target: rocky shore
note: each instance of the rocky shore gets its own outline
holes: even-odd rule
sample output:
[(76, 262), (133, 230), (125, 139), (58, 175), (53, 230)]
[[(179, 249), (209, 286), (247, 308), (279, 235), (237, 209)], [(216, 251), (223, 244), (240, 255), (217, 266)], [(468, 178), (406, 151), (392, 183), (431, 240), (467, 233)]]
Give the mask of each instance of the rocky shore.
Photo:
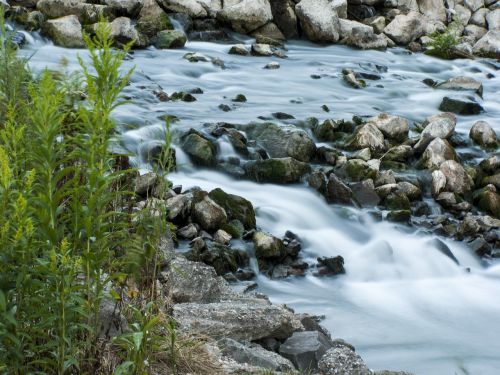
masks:
[[(328, 0), (108, 0), (96, 1), (76, 0), (12, 0), (8, 15), (31, 30), (40, 30), (58, 45), (77, 48), (84, 46), (82, 32), (92, 33), (98, 20), (104, 18), (110, 20), (117, 45), (135, 41), (134, 48), (143, 48), (153, 44), (158, 48), (180, 48), (189, 40), (221, 41), (232, 42), (228, 31), (251, 35), (257, 39), (251, 52), (266, 55), (275, 46), (288, 39), (305, 38), (318, 43), (340, 43), (363, 49), (383, 49), (397, 45), (406, 47), (413, 51), (433, 51), (446, 57), (468, 57), (479, 56), (500, 58), (500, 3), (496, 0)], [(174, 23), (182, 27), (174, 28)]]

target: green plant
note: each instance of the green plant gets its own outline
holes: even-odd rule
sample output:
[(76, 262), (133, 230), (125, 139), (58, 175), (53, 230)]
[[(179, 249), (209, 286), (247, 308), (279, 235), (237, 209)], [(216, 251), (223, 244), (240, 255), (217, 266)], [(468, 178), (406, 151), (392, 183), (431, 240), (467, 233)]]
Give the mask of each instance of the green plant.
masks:
[(457, 57), (456, 46), (461, 43), (462, 38), (460, 36), (462, 28), (460, 21), (454, 20), (448, 25), (446, 29), (443, 33), (435, 32), (430, 36), (432, 40), (427, 47), (426, 54), (445, 59), (451, 59)]

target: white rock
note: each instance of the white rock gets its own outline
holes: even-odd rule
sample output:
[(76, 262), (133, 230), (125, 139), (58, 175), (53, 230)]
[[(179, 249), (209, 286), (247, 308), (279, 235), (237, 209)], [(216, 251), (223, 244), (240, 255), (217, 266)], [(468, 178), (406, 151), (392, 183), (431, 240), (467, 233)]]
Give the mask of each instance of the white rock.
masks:
[(442, 22), (446, 22), (446, 9), (443, 0), (418, 0), (419, 9), (421, 13), (429, 19), (438, 20)]
[(489, 10), (485, 8), (481, 8), (474, 12), (469, 20), (469, 24), (476, 25), (485, 28), (487, 27), (486, 18), (486, 16), (489, 12)]
[(496, 9), (486, 14), (486, 19), (489, 31), (490, 30), (500, 30), (500, 9)]
[(431, 189), (432, 195), (436, 197), (437, 196), (443, 191), (446, 185), (446, 177), (440, 170), (436, 170), (432, 172), (432, 185)]
[(295, 10), (305, 34), (310, 41), (329, 42), (335, 42), (339, 40), (340, 26), (338, 14), (333, 5), (333, 3), (327, 0), (303, 0), (297, 4)]
[(425, 123), (427, 124), (425, 128), (422, 132), (419, 141), (414, 147), (415, 152), (422, 152), (429, 144), (433, 139), (437, 138), (446, 139), (450, 137), (453, 133), (456, 125), (456, 116), (451, 113), (441, 113), (427, 118)]
[(456, 4), (454, 10), (456, 19), (464, 26), (468, 24), (472, 14), (470, 10), (470, 9), (467, 8), (459, 4)]
[(466, 173), (463, 167), (457, 162), (453, 160), (447, 160), (440, 165), (440, 171), (445, 175), (446, 179), (446, 190), (454, 193), (463, 194), (471, 190), (474, 185), (472, 180), (470, 176)]
[(234, 30), (241, 33), (249, 33), (268, 23), (273, 18), (270, 4), (268, 0), (243, 0), (239, 3), (228, 7), (224, 6), (223, 10), (217, 13), (217, 18), (222, 21), (231, 25)]
[(473, 50), (475, 54), (487, 57), (496, 58), (500, 58), (500, 30), (491, 30), (484, 35), (481, 39), (479, 39), (473, 47)]
[(77, 16), (73, 15), (63, 17), (46, 21), (43, 25), (42, 29), (43, 33), (51, 38), (56, 45), (69, 48), (80, 48), (86, 46), (83, 39), (82, 28)]
[(473, 12), (474, 12), (483, 7), (484, 7), (484, 3), (483, 0), (464, 0), (464, 5)]
[(384, 33), (397, 44), (406, 45), (424, 35), (425, 30), (424, 27), (425, 18), (419, 13), (411, 11), (406, 15), (399, 15), (394, 18), (394, 20), (389, 23), (384, 30)]

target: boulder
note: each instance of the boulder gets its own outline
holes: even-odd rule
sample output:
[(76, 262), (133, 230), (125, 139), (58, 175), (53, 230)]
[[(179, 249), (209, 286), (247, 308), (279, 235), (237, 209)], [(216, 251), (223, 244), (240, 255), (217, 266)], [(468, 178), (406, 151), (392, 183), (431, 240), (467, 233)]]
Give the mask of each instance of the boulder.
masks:
[(143, 0), (104, 0), (103, 2), (108, 8), (112, 14), (119, 17), (122, 16), (136, 18), (143, 4)]
[(187, 38), (184, 32), (179, 30), (164, 30), (157, 33), (157, 39), (156, 37), (155, 47), (160, 49), (164, 49), (181, 48), (187, 43)]
[(243, 224), (246, 229), (254, 229), (256, 225), (255, 211), (251, 202), (242, 197), (224, 192), (221, 188), (217, 188), (209, 192), (209, 197), (224, 209), (227, 214), (229, 220), (238, 220)]
[(230, 54), (237, 55), (245, 56), (249, 54), (248, 48), (243, 44), (236, 44), (231, 47), (228, 53)]
[(291, 361), (300, 372), (310, 372), (318, 369), (318, 362), (332, 345), (331, 340), (324, 334), (318, 331), (306, 331), (304, 332), (296, 332), (281, 345), (279, 349), (280, 354)]
[(83, 48), (85, 45), (83, 37), (81, 25), (77, 16), (71, 15), (64, 17), (48, 20), (43, 24), (42, 30), (44, 34), (51, 38), (54, 44), (68, 48)]
[(443, 113), (436, 115), (432, 116), (426, 119), (424, 123), (425, 128), (422, 132), (419, 140), (414, 147), (415, 152), (420, 153), (424, 151), (432, 140), (436, 138), (447, 139), (452, 135), (455, 129), (456, 124), (457, 120), (455, 115), (451, 113)]
[(488, 9), (484, 8), (480, 8), (472, 14), (471, 18), (469, 21), (469, 25), (473, 25), (478, 26), (482, 28), (487, 28), (486, 16), (489, 12)]
[(174, 29), (168, 16), (158, 4), (155, 0), (144, 0), (144, 3), (142, 7), (138, 16), (136, 27), (138, 31), (150, 38), (155, 36), (159, 31)]
[(464, 40), (466, 40), (473, 45), (482, 37), (487, 33), (487, 30), (483, 27), (481, 27), (476, 25), (470, 24), (465, 27), (463, 34), (464, 36)]
[(331, 173), (328, 180), (325, 197), (329, 203), (352, 204), (352, 190), (339, 178), (333, 173)]
[(413, 149), (411, 146), (407, 145), (401, 145), (390, 148), (383, 156), (382, 159), (384, 161), (393, 161), (405, 163), (413, 154)]
[(451, 192), (460, 194), (464, 194), (468, 192), (473, 188), (474, 184), (471, 177), (467, 174), (464, 168), (457, 162), (453, 160), (447, 160), (440, 165), (440, 170), (446, 178), (446, 183), (445, 190)]
[(436, 197), (443, 191), (446, 186), (446, 177), (440, 170), (436, 170), (432, 172), (432, 179), (431, 192), (434, 197)]
[(368, 124), (363, 125), (357, 130), (352, 139), (349, 143), (349, 147), (356, 149), (368, 148), (373, 152), (377, 153), (385, 151), (386, 148), (384, 136), (377, 126), (371, 123), (366, 123)]
[(500, 195), (496, 192), (490, 190), (484, 187), (480, 192), (475, 194), (475, 201), (478, 207), (482, 210), (491, 214), (496, 218), (500, 218)]
[(282, 240), (270, 234), (258, 231), (254, 233), (253, 240), (254, 246), (257, 259), (275, 259), (283, 257), (285, 254), (285, 248)]
[(228, 338), (252, 341), (267, 338), (285, 339), (291, 336), (295, 331), (303, 329), (300, 320), (287, 307), (271, 304), (267, 299), (247, 297), (239, 299), (206, 304), (192, 303), (177, 304), (173, 306), (173, 316), (179, 324), (178, 329), (182, 332), (204, 335), (215, 339)]
[(335, 8), (334, 3), (328, 0), (302, 0), (296, 5), (295, 10), (303, 30), (308, 39), (312, 41), (323, 42), (335, 42), (339, 40), (340, 27), (339, 16)]
[(429, 19), (434, 20), (438, 20), (442, 22), (447, 22), (446, 8), (442, 0), (417, 0), (420, 12)]
[(240, 342), (227, 338), (226, 338), (219, 341), (218, 345), (221, 350), (223, 355), (230, 358), (239, 363), (246, 364), (268, 370), (282, 372), (292, 371), (296, 369), (290, 361), (276, 353), (265, 349), (260, 345), (248, 342)]
[(473, 48), (474, 53), (481, 56), (495, 58), (500, 58), (500, 30), (490, 30), (480, 39), (476, 43)]
[(472, 127), (469, 134), (470, 138), (476, 143), (483, 147), (492, 148), (498, 146), (498, 141), (496, 133), (490, 125), (485, 121), (476, 121)]
[(192, 194), (180, 194), (178, 195), (167, 199), (165, 204), (167, 213), (167, 217), (169, 221), (176, 223), (182, 223), (188, 218), (191, 213), (192, 203)]
[(193, 18), (204, 18), (208, 16), (208, 10), (203, 6), (204, 2), (199, 0), (156, 0), (159, 5), (164, 9), (170, 12), (177, 13), (181, 13), (186, 14)]
[(205, 136), (193, 129), (190, 129), (182, 138), (181, 147), (185, 153), (189, 156), (192, 162), (197, 165), (206, 166), (215, 166), (217, 159), (217, 149), (214, 143), (209, 139)]
[(360, 356), (347, 346), (338, 346), (330, 349), (326, 352), (319, 362), (319, 371), (321, 375), (336, 375), (340, 374), (351, 375), (371, 375), (372, 373), (366, 365)]
[(298, 161), (309, 162), (314, 157), (316, 150), (315, 142), (311, 138), (305, 131), (292, 126), (281, 126), (271, 123), (263, 123), (261, 124), (252, 124), (245, 127), (246, 133), (249, 139), (255, 140), (262, 147), (263, 147), (272, 158), (277, 158), (292, 157)]
[(224, 209), (216, 203), (208, 196), (204, 196), (203, 198), (199, 200), (195, 199), (192, 210), (192, 215), (195, 222), (199, 224), (205, 230), (209, 231), (213, 231), (218, 229), (224, 225), (227, 221), (227, 215)]
[(446, 112), (450, 112), (462, 115), (475, 115), (479, 114), (484, 111), (483, 107), (478, 103), (474, 100), (467, 100), (456, 98), (444, 97), (439, 107), (440, 110)]
[(449, 90), (464, 91), (472, 91), (476, 93), (481, 97), (483, 93), (483, 86), (481, 82), (469, 77), (461, 76), (457, 76), (459, 77), (454, 77), (447, 80), (435, 86), (436, 88)]
[(468, 23), (471, 17), (471, 13), (470, 9), (459, 4), (455, 4), (454, 11), (454, 17), (462, 26), (466, 26)]
[(110, 22), (111, 32), (111, 36), (118, 45), (124, 45), (134, 41), (134, 46), (139, 47), (144, 47), (147, 43), (143, 36), (139, 33), (131, 19), (126, 17), (119, 17)]
[(435, 138), (428, 146), (424, 152), (422, 156), (422, 165), (426, 168), (430, 170), (438, 169), (443, 162), (447, 160), (457, 160), (457, 157), (455, 151), (451, 145), (447, 141), (440, 138)]
[(217, 18), (221, 21), (230, 25), (235, 32), (246, 33), (254, 31), (272, 20), (273, 16), (269, 0), (244, 0), (234, 5), (227, 6), (224, 4), (223, 10), (217, 13)]
[(84, 0), (40, 0), (37, 4), (37, 9), (48, 18), (58, 18), (70, 15), (74, 15), (78, 17), (79, 21), (83, 24), (91, 24), (99, 21), (104, 16), (108, 15), (109, 11), (107, 7), (103, 5), (93, 4), (89, 4)]
[(498, 9), (491, 10), (486, 16), (486, 20), (488, 28), (488, 30), (496, 30), (500, 31), (500, 8), (496, 8)]
[(318, 268), (320, 268), (320, 274), (338, 275), (346, 273), (344, 266), (344, 258), (341, 256), (337, 256), (333, 257), (327, 257), (317, 258), (318, 264)]
[(383, 134), (387, 138), (398, 141), (404, 141), (408, 137), (409, 127), (408, 120), (401, 117), (397, 116), (390, 115), (386, 113), (382, 113), (377, 116), (369, 119), (367, 123), (373, 123)]
[(206, 241), (203, 238), (199, 237), (193, 240), (190, 244), (192, 249), (186, 253), (186, 257), (191, 261), (202, 262), (214, 268), (217, 275), (226, 275), (229, 273), (237, 272), (239, 268), (248, 267), (248, 254), (244, 251), (233, 249), (230, 247), (216, 242)]
[(273, 50), (269, 44), (267, 44), (254, 43), (251, 47), (252, 54), (256, 56), (272, 56), (273, 54)]
[(384, 33), (397, 44), (406, 45), (424, 35), (425, 31), (424, 27), (425, 19), (420, 13), (412, 11), (405, 15), (401, 14), (396, 16), (384, 29)]
[(356, 21), (345, 19), (339, 19), (340, 31), (339, 30), (340, 38), (340, 39), (351, 38), (352, 38), (353, 29), (358, 28), (364, 29), (364, 30), (373, 32), (373, 28), (370, 26)]
[(350, 36), (346, 39), (347, 44), (361, 49), (384, 49), (388, 47), (388, 38), (384, 35), (378, 35), (373, 32), (373, 30), (358, 27), (354, 27), (351, 31)]
[(311, 167), (307, 164), (290, 157), (286, 158), (275, 158), (263, 160), (251, 161), (245, 164), (244, 168), (247, 176), (252, 179), (258, 182), (283, 183), (298, 183), (303, 176), (310, 172)]
[(354, 199), (360, 207), (372, 207), (377, 206), (380, 202), (380, 198), (376, 192), (375, 189), (374, 183), (372, 179), (369, 179), (353, 184), (352, 183), (351, 187), (354, 197)]
[(365, 161), (360, 159), (349, 159), (346, 163), (343, 169), (347, 177), (352, 181), (358, 182), (368, 178), (375, 178), (377, 173), (376, 171), (371, 168), (369, 164)]
[(273, 16), (273, 20), (279, 28), (287, 39), (294, 38), (298, 37), (297, 17), (295, 13), (295, 3), (291, 0), (270, 0), (271, 7)]
[(474, 12), (483, 7), (484, 7), (484, 1), (482, 0), (464, 0), (463, 3), (471, 12)]

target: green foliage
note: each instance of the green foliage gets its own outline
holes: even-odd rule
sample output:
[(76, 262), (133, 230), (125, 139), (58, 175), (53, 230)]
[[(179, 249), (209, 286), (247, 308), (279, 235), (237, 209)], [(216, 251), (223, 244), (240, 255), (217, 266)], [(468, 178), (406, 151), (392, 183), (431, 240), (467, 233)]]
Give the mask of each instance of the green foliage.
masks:
[[(118, 340), (135, 367), (134, 374), (143, 374), (146, 368), (139, 363), (147, 363), (158, 346), (150, 333), (159, 321), (154, 299), (157, 295), (155, 288), (156, 272), (160, 259), (156, 249), (168, 226), (164, 210), (157, 221), (151, 211), (140, 220), (133, 220), (129, 203), (133, 194), (128, 183), (133, 171), (118, 164), (125, 156), (111, 154), (110, 147), (116, 127), (111, 112), (126, 102), (119, 98), (133, 71), (121, 72), (122, 61), (130, 45), (119, 51), (112, 48), (110, 25), (100, 22), (94, 38), (86, 37), (89, 51), (90, 67), (80, 58), (82, 73), (56, 73), (45, 71), (37, 79), (32, 79), (25, 60), (17, 58), (14, 47), (1, 35), (7, 35), (0, 30), (0, 211), (0, 373), (27, 374), (95, 373), (98, 369), (102, 346), (100, 338), (100, 309), (105, 298), (121, 297), (114, 289), (127, 287), (127, 280), (132, 279), (149, 287), (146, 297), (150, 301), (145, 310), (136, 310), (130, 321), (131, 330)], [(131, 252), (140, 255), (139, 267), (124, 274)], [(162, 171), (168, 171), (169, 159), (162, 160)], [(0, 28), (3, 17), (0, 13)], [(128, 367), (125, 361), (121, 368)]]
[(431, 35), (432, 41), (428, 46), (428, 48), (425, 53), (432, 56), (439, 57), (445, 59), (452, 59), (456, 57), (455, 47), (461, 43), (461, 39), (460, 35), (462, 26), (458, 20), (455, 20), (448, 25), (446, 30), (442, 33), (436, 32)]

